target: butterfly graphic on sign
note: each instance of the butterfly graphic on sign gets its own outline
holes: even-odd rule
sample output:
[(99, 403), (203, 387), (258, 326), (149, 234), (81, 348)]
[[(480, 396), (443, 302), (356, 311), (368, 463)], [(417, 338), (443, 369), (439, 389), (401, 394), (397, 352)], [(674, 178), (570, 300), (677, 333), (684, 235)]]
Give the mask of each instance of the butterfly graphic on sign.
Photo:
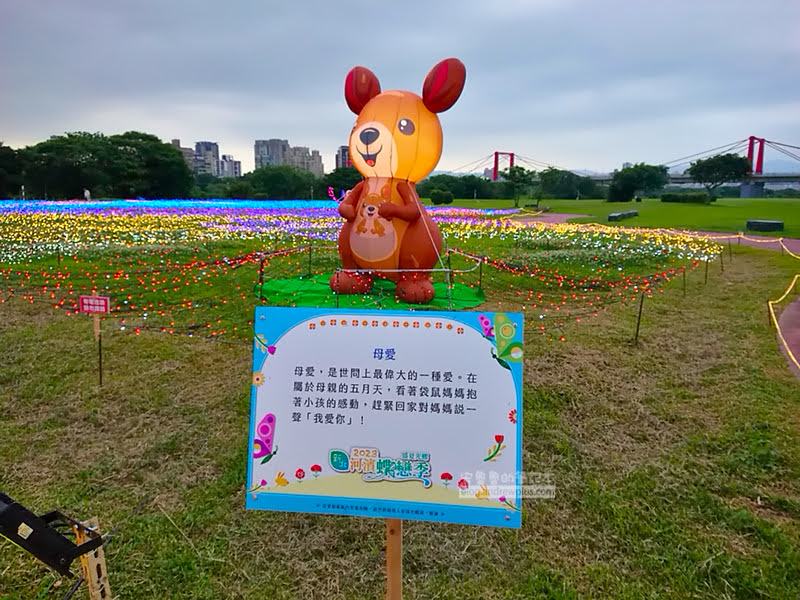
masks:
[(509, 362), (521, 362), (523, 355), (523, 346), (521, 342), (516, 340), (517, 334), (517, 326), (505, 313), (496, 313), (493, 322), (486, 316), (482, 314), (478, 316), (483, 337), (494, 342), (495, 346), (492, 350), (492, 355), (502, 367), (510, 370)]
[(481, 313), (478, 318), (480, 324), (483, 337), (490, 340), (494, 340), (494, 328), (490, 319)]
[(256, 429), (253, 450), (253, 458), (257, 459), (261, 458), (261, 464), (266, 463), (277, 454), (277, 445), (273, 448), (273, 444), (276, 419), (274, 413), (268, 413), (263, 418), (258, 425)]

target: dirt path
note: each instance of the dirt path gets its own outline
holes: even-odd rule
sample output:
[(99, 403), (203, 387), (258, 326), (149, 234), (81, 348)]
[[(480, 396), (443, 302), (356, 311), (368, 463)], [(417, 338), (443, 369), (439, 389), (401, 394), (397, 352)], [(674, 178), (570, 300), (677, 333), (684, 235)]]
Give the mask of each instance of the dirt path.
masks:
[(779, 329), (785, 343), (785, 347), (779, 338), (779, 344), (790, 366), (796, 375), (800, 378), (800, 340), (800, 297), (792, 302), (782, 311), (778, 319)]
[(559, 223), (563, 223), (572, 218), (587, 217), (591, 215), (567, 213), (553, 213), (549, 212), (536, 214), (535, 212), (521, 212), (517, 220), (525, 222)]
[(778, 238), (766, 236), (753, 235), (749, 233), (735, 234), (731, 233), (683, 230), (672, 230), (693, 235), (697, 235), (707, 237), (723, 243), (731, 242), (732, 243), (754, 247), (774, 250), (787, 251), (797, 255), (800, 259), (800, 239), (794, 238)]

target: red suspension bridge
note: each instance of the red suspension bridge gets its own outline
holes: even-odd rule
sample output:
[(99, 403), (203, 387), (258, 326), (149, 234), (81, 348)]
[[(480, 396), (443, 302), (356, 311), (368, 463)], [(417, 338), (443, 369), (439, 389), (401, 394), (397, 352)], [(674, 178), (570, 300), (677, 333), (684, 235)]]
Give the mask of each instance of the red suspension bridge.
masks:
[[(693, 179), (681, 169), (689, 166), (691, 162), (723, 154), (736, 153), (746, 156), (751, 166), (750, 176), (742, 186), (742, 196), (760, 196), (766, 183), (800, 183), (800, 146), (778, 142), (755, 136), (750, 137), (661, 164), (669, 169), (669, 184), (689, 184), (694, 183)], [(579, 175), (588, 176), (599, 183), (607, 183), (611, 181), (612, 174), (589, 174), (523, 156), (513, 152), (496, 151), (491, 154), (459, 168), (456, 172), (467, 174), (476, 173), (497, 180), (505, 169), (515, 166), (523, 166), (537, 171), (549, 168), (555, 168), (573, 172)], [(797, 172), (764, 173), (764, 148), (769, 148), (797, 162)]]

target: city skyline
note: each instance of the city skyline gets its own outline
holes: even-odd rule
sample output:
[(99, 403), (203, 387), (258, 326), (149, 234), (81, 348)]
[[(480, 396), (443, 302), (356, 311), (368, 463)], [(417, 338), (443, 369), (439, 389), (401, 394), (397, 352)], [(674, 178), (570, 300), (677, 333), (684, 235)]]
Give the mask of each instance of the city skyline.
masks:
[(310, 172), (320, 178), (324, 173), (324, 167), (320, 152), (315, 149), (310, 149), (306, 146), (291, 146), (288, 140), (271, 138), (267, 140), (254, 140), (254, 167), (287, 165), (297, 167)]
[[(39, 3), (8, 3), (0, 27), (0, 52), (15, 58), (4, 65), (4, 84), (0, 90), (0, 140), (15, 148), (73, 130), (113, 134), (138, 129), (165, 139), (216, 140), (249, 171), (254, 167), (253, 140), (265, 137), (290, 140), (318, 150), (328, 171), (335, 165), (335, 153), (347, 138), (355, 119), (343, 99), (343, 80), (352, 66), (365, 65), (377, 75), (383, 88), (419, 91), (427, 71), (442, 58), (456, 55), (467, 67), (467, 84), (457, 105), (441, 115), (445, 143), (437, 171), (455, 170), (499, 150), (562, 167), (607, 172), (627, 161), (659, 164), (753, 135), (800, 146), (800, 47), (795, 29), (800, 19), (800, 3), (766, 0), (757, 5), (741, 0), (672, 1), (668, 3), (643, 3), (630, 0), (511, 0), (500, 5), (476, 0), (428, 5), (411, 10), (403, 5), (368, 7), (350, 0), (315, 6), (311, 12), (298, 5), (269, 6), (249, 0), (221, 13), (214, 5), (176, 0), (168, 5), (151, 0), (121, 5), (82, 0), (68, 3), (45, 0)], [(379, 32), (368, 51), (351, 30)], [(287, 54), (263, 53), (265, 38), (273, 48), (292, 48)], [(91, 34), (76, 44), (75, 31), (91, 30)]]
[(210, 175), (218, 178), (239, 177), (243, 175), (241, 161), (236, 160), (232, 154), (220, 154), (219, 143), (205, 140), (194, 142), (194, 149), (182, 146), (180, 138), (172, 138), (170, 144), (180, 151), (187, 165), (194, 175)]

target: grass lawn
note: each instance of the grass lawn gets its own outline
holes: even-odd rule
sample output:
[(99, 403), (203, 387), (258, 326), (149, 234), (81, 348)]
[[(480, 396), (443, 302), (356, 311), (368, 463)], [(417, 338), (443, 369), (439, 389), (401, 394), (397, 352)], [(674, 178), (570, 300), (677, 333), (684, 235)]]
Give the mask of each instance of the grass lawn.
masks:
[[(572, 219), (569, 222), (595, 222), (623, 226), (677, 228), (705, 231), (744, 232), (747, 219), (784, 220), (784, 231), (771, 233), (753, 232), (758, 234), (800, 238), (800, 198), (755, 198), (749, 199), (723, 198), (709, 205), (664, 203), (657, 199), (645, 199), (640, 203), (608, 203), (602, 200), (563, 200), (543, 199), (540, 203), (541, 207), (549, 206), (552, 212), (582, 214), (591, 216)], [(514, 203), (509, 200), (456, 200), (453, 205), (478, 208), (512, 208)], [(633, 209), (639, 210), (639, 216), (620, 222), (608, 223), (607, 218), (609, 213)], [(522, 199), (519, 204), (523, 206), (533, 201)]]
[[(525, 470), (552, 474), (556, 499), (524, 501), (521, 531), (408, 521), (404, 536), (404, 597), (410, 599), (628, 599), (800, 598), (800, 384), (788, 369), (766, 317), (765, 301), (779, 296), (798, 268), (797, 261), (775, 252), (733, 246), (734, 258), (712, 263), (705, 285), (703, 267), (688, 271), (685, 296), (678, 276), (646, 299), (638, 345), (633, 344), (637, 302), (609, 303), (595, 317), (563, 319), (563, 343), (526, 329), (523, 462)], [(92, 280), (107, 282), (117, 297), (148, 308), (154, 331), (132, 332), (141, 319), (132, 312), (124, 330), (107, 320), (103, 334), (104, 387), (96, 386), (96, 350), (90, 320), (55, 310), (46, 296), (30, 301), (16, 293), (0, 305), (0, 489), (40, 512), (59, 506), (80, 517), (99, 516), (104, 528), (121, 527), (106, 552), (113, 595), (122, 599), (364, 599), (384, 596), (383, 520), (243, 510), (251, 377), (251, 325), (257, 265), (210, 264), (214, 257), (241, 255), (256, 248), (255, 242), (229, 242), (197, 248), (110, 249), (65, 258), (58, 268), (78, 290)], [(0, 540), (0, 600), (61, 599), (69, 584), (5, 540)], [(464, 242), (465, 246), (510, 261), (583, 274), (599, 253), (492, 239), (490, 243)], [(533, 318), (528, 286), (555, 302), (566, 290), (484, 268), (485, 310), (525, 310)], [(620, 266), (600, 256), (605, 278), (616, 269), (635, 274), (682, 265), (655, 257), (628, 258)], [(211, 327), (241, 332), (226, 342), (159, 333), (161, 327), (182, 329), (195, 320), (196, 333)], [(30, 274), (26, 289), (36, 289), (37, 273), (56, 273), (52, 256), (7, 274), (7, 284)], [(306, 255), (285, 257), (268, 276), (306, 271)], [(333, 268), (334, 253), (322, 249), (313, 256), (315, 269)], [(183, 272), (171, 265), (197, 259), (210, 261), (201, 271)], [(131, 517), (131, 510), (149, 496), (143, 511)], [(159, 301), (175, 309), (161, 316)]]

